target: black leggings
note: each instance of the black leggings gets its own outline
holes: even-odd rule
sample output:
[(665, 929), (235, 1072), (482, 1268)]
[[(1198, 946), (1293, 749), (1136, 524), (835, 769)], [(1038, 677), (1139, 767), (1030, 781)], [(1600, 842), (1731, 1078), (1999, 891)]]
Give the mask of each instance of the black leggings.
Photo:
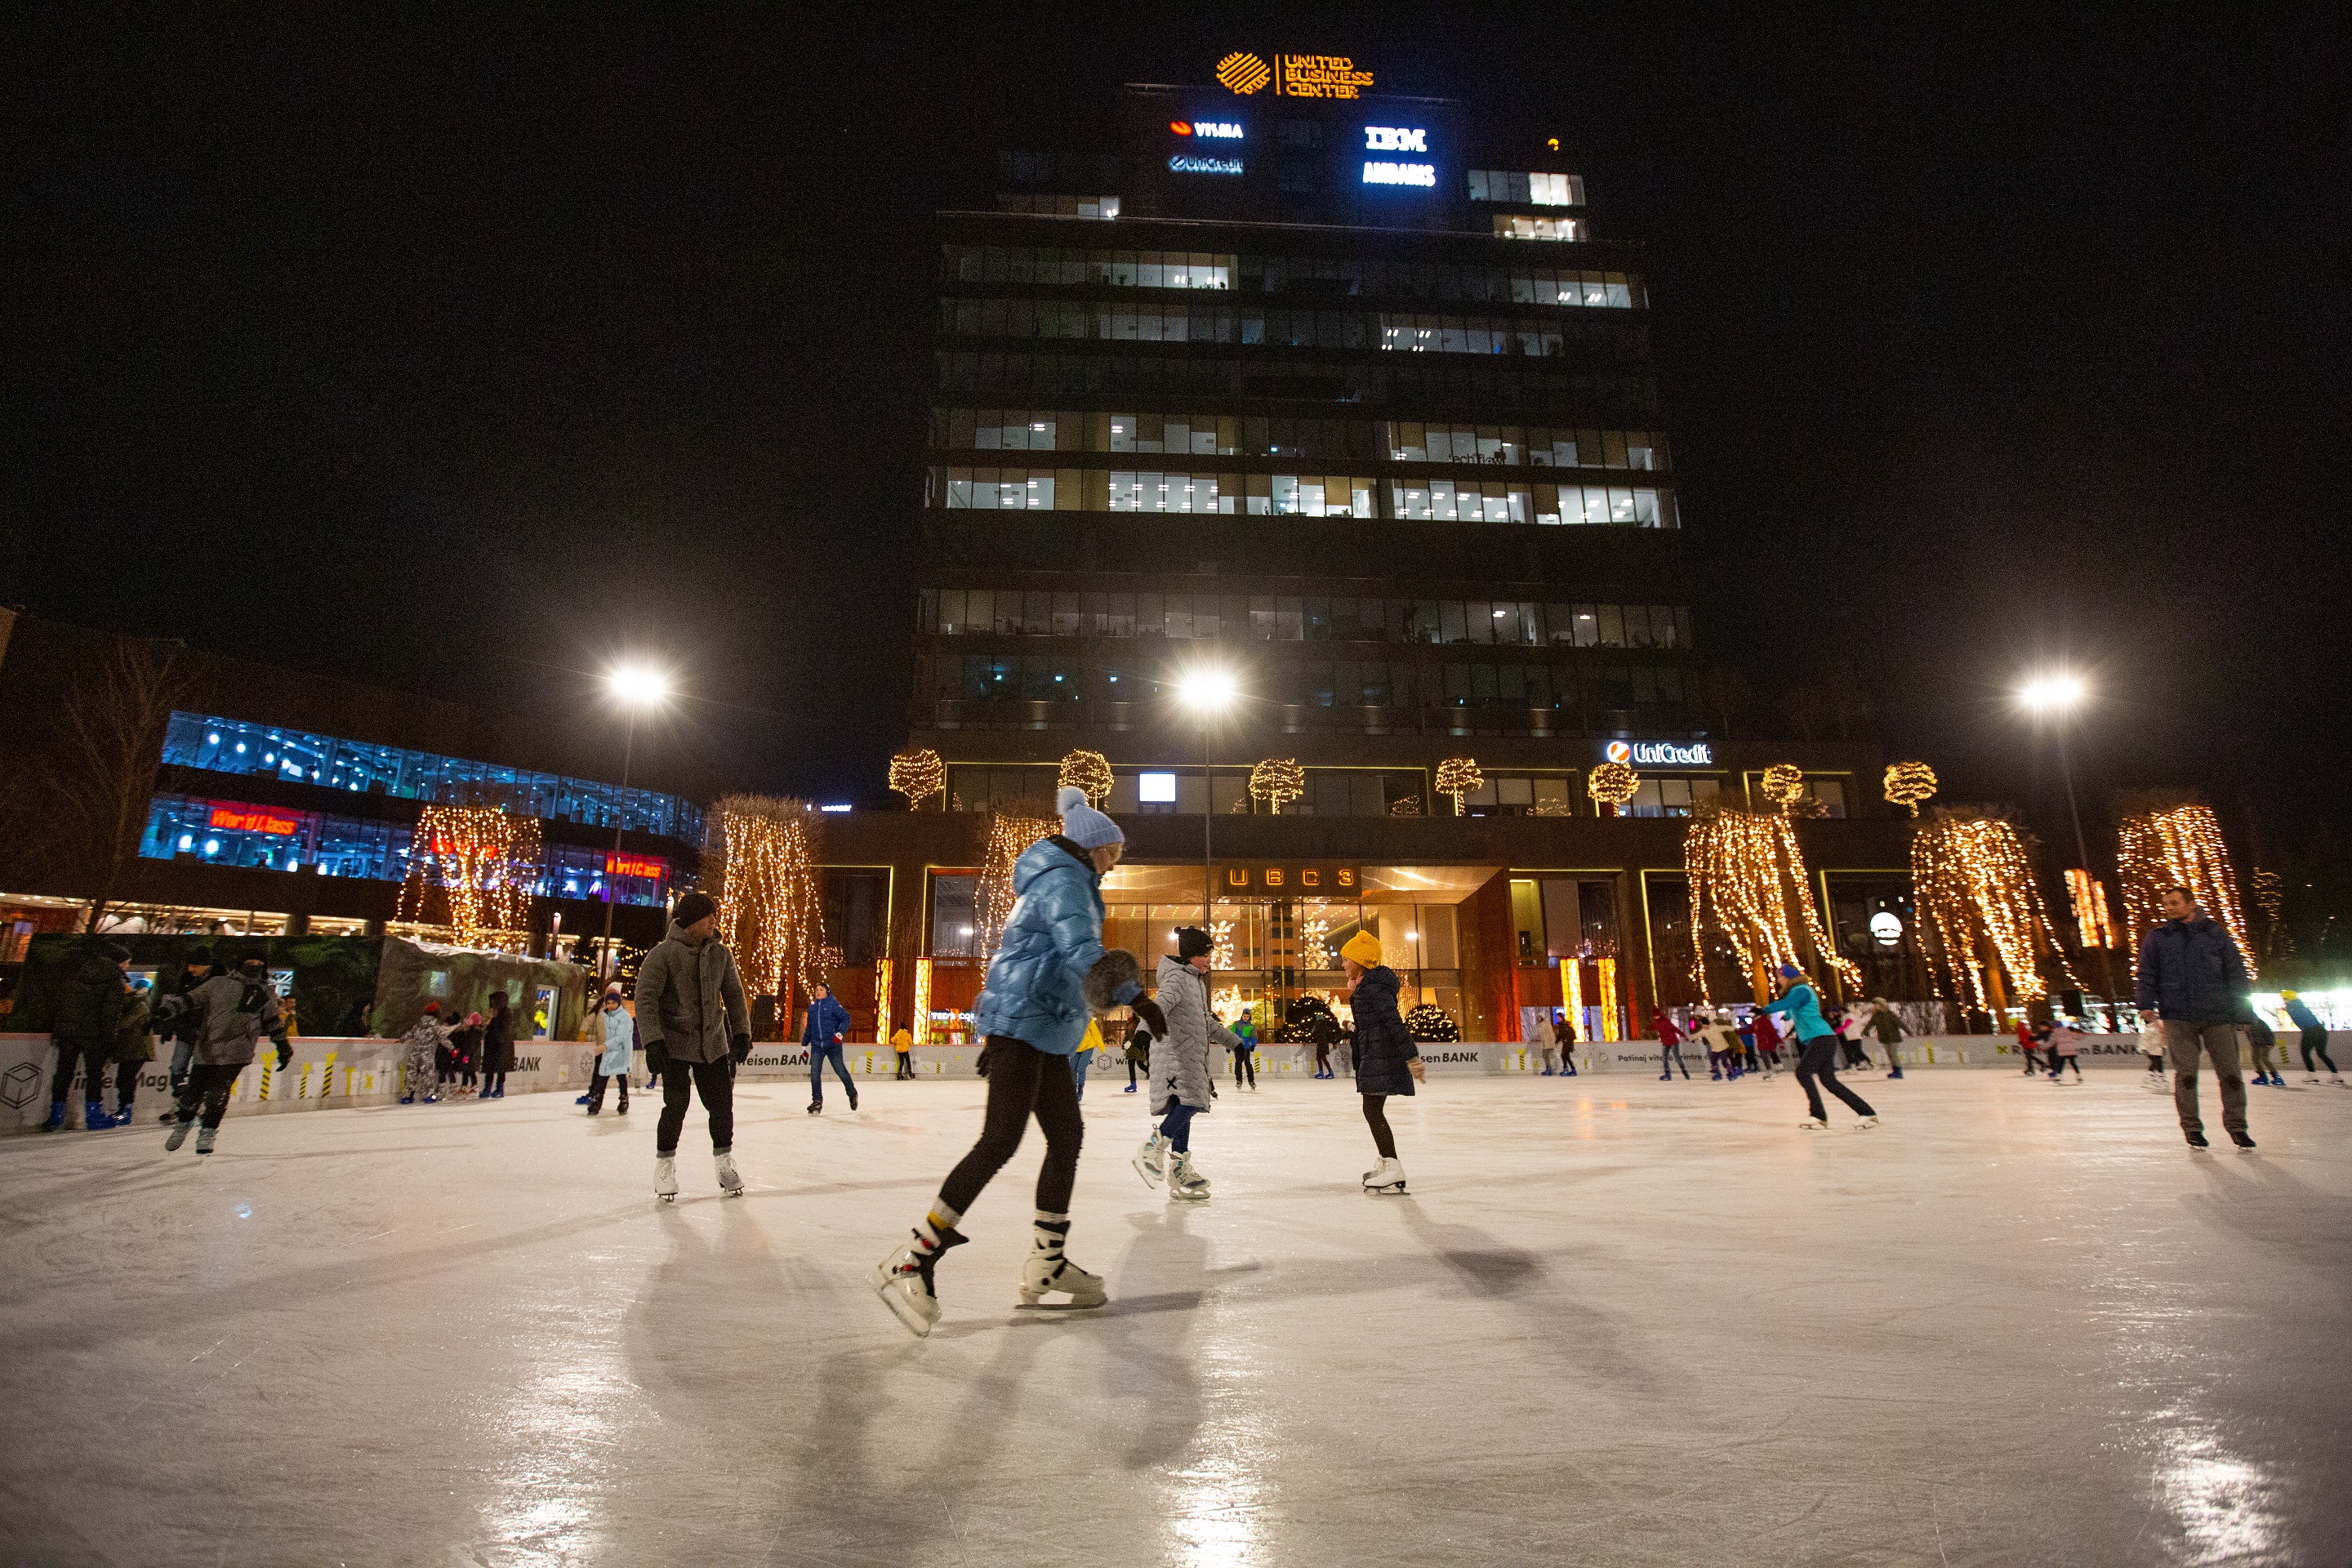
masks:
[(1255, 1064), (1254, 1050), (1250, 1048), (1239, 1048), (1233, 1051), (1234, 1078), (1237, 1088), (1242, 1085), (1245, 1073), (1250, 1086), (1255, 1088)]
[(656, 1156), (673, 1156), (682, 1132), (689, 1100), (689, 1089), (699, 1096), (708, 1113), (714, 1152), (731, 1151), (733, 1065), (732, 1057), (722, 1057), (715, 1061), (686, 1062), (671, 1058), (666, 1061), (661, 1077), (664, 1104), (657, 1124)]
[(1325, 1042), (1318, 1042), (1316, 1046), (1316, 1072), (1320, 1073), (1327, 1073), (1330, 1072), (1329, 1046)]
[(193, 1063), (187, 1081), (177, 1097), (177, 1119), (184, 1122), (197, 1119), (200, 1107), (202, 1124), (206, 1129), (217, 1129), (224, 1119), (226, 1105), (237, 1077), (247, 1064), (222, 1064)]
[(981, 1139), (948, 1175), (940, 1190), (940, 1203), (958, 1215), (967, 1212), (981, 1192), (1017, 1149), (1034, 1113), (1047, 1146), (1036, 1186), (1036, 1208), (1043, 1213), (1067, 1214), (1083, 1137), (1083, 1122), (1068, 1057), (1046, 1054), (1014, 1037), (997, 1036), (988, 1037), (987, 1103)]
[(1363, 1094), (1361, 1098), (1364, 1117), (1372, 1133), (1377, 1152), (1382, 1159), (1396, 1158), (1396, 1149), (1392, 1132), (1384, 1112), (1385, 1094)]
[(485, 1070), (481, 1075), (480, 1091), (485, 1094), (502, 1091), (506, 1082), (507, 1075), (504, 1071), (493, 1072)]
[(2076, 1056), (2053, 1055), (2050, 1076), (2054, 1079), (2062, 1077), (2065, 1067), (2074, 1066), (2077, 1079), (2082, 1077), (2078, 1059)]
[(2328, 1032), (2324, 1029), (2304, 1029), (2300, 1036), (2301, 1051), (2306, 1072), (2315, 1072), (2313, 1063), (2315, 1052), (2331, 1075), (2337, 1070), (2326, 1049)]
[(1868, 1102), (1839, 1082), (1836, 1076), (1839, 1043), (1835, 1037), (1824, 1036), (1804, 1043), (1794, 1072), (1807, 1093), (1811, 1116), (1817, 1121), (1827, 1121), (1825, 1109), (1815, 1083), (1816, 1079), (1860, 1116), (1875, 1115)]

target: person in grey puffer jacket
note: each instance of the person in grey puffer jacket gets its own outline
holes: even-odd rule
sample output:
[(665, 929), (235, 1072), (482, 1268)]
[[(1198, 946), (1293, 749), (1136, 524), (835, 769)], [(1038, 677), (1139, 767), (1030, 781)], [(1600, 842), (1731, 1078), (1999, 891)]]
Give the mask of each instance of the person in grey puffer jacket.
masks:
[(263, 958), (249, 955), (234, 974), (219, 971), (188, 993), (189, 1005), (202, 1019), (194, 1027), (195, 1044), (188, 1079), (178, 1096), (175, 1121), (166, 1140), (166, 1152), (178, 1150), (201, 1112), (202, 1127), (195, 1152), (205, 1155), (213, 1151), (228, 1099), (239, 1074), (254, 1058), (258, 1037), (268, 1033), (277, 1048), (278, 1069), (283, 1070), (291, 1059), (291, 1049), (275, 991), (268, 981)]
[(743, 1185), (731, 1160), (733, 1073), (751, 1048), (747, 1002), (731, 952), (717, 939), (718, 906), (709, 895), (692, 890), (677, 900), (667, 935), (641, 962), (634, 998), (636, 1032), (646, 1049), (648, 1069), (660, 1076), (665, 1103), (657, 1124), (656, 1194), (671, 1199), (677, 1191), (674, 1156), (692, 1092), (699, 1096), (708, 1112), (719, 1183), (723, 1193), (739, 1193)]
[(1157, 1186), (1165, 1174), (1171, 1199), (1200, 1201), (1210, 1197), (1209, 1184), (1191, 1165), (1189, 1136), (1192, 1119), (1211, 1110), (1212, 1048), (1233, 1049), (1240, 1041), (1209, 1010), (1209, 971), (1213, 942), (1207, 931), (1189, 926), (1177, 931), (1178, 953), (1160, 957), (1155, 1000), (1165, 1020), (1166, 1037), (1153, 1038), (1150, 1052), (1150, 1111), (1164, 1118), (1134, 1158), (1133, 1164), (1148, 1186)]

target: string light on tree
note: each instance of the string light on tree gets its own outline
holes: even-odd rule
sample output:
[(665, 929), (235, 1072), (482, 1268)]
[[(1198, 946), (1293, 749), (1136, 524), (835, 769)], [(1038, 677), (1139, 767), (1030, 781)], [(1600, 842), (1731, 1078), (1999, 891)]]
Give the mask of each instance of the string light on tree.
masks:
[(1056, 786), (1075, 786), (1086, 793), (1089, 805), (1098, 806), (1112, 790), (1114, 780), (1109, 763), (1102, 752), (1087, 750), (1073, 750), (1061, 760)]
[(821, 900), (811, 853), (807, 804), (796, 799), (742, 795), (722, 796), (710, 815), (703, 871), (720, 910), (720, 930), (734, 952), (742, 976), (754, 994), (777, 996), (780, 1016), (789, 1016), (793, 996), (822, 976), (824, 949)]
[(888, 788), (908, 797), (910, 810), (919, 809), (925, 799), (945, 789), (945, 773), (942, 760), (936, 751), (926, 748), (902, 752), (891, 757), (888, 767)]
[(1302, 797), (1306, 791), (1306, 776), (1303, 769), (1295, 759), (1265, 759), (1253, 768), (1249, 781), (1249, 791), (1253, 798), (1269, 805), (1272, 814), (1278, 815), (1283, 805)]
[(1934, 796), (1939, 784), (1933, 770), (1926, 762), (1911, 761), (1890, 764), (1885, 771), (1884, 798), (1890, 803), (1907, 806), (1912, 816), (1917, 817), (1920, 805)]
[(2079, 943), (2084, 949), (2112, 947), (2118, 943), (2118, 934), (2110, 915), (2105, 883), (2092, 877), (2088, 870), (2079, 868), (2069, 868), (2064, 874), (2076, 921)]
[(2210, 917), (2221, 922), (2239, 946), (2251, 979), (2258, 976), (2256, 953), (2248, 940), (2236, 876), (2213, 811), (2202, 804), (2184, 803), (2126, 816), (2120, 825), (2118, 859), (2126, 913), (2130, 925), (2130, 944), (2136, 952), (2141, 937), (2163, 920), (2159, 900), (2166, 888), (2184, 887)]
[(1793, 828), (1787, 817), (1724, 809), (1710, 818), (1695, 818), (1685, 836), (1685, 858), (1690, 892), (1693, 975), (1702, 1003), (1711, 1003), (1704, 957), (1708, 913), (1738, 956), (1759, 1002), (1769, 994), (1769, 978), (1784, 963), (1811, 973), (1817, 963), (1828, 964), (1856, 988), (1862, 984), (1858, 967), (1836, 955), (1822, 926)]
[(2026, 849), (2013, 825), (1997, 818), (1940, 812), (1913, 837), (1912, 854), (1914, 892), (1928, 940), (1931, 965), (1941, 966), (1954, 1000), (1969, 1009), (1995, 1012), (2042, 999), (2050, 994), (2042, 962), (2046, 957), (2067, 985), (2073, 984), (2042, 903)]
[(471, 947), (520, 944), (526, 940), (531, 888), (539, 874), (541, 855), (539, 821), (487, 806), (431, 805), (423, 807), (412, 837), (412, 858), (397, 907), (399, 920), (425, 921), (428, 889), (437, 888), (446, 897), (448, 928), (457, 945)]
[(1464, 797), (1484, 786), (1483, 774), (1474, 758), (1450, 758), (1442, 762), (1437, 770), (1434, 782), (1435, 792), (1453, 798), (1454, 816), (1464, 815)]
[(982, 957), (992, 957), (1017, 900), (1013, 885), (1014, 867), (1021, 854), (1039, 840), (1060, 831), (1058, 817), (1000, 814), (995, 815), (985, 853), (976, 898), (979, 926), (976, 935)]
[(1588, 776), (1587, 792), (1589, 798), (1610, 807), (1612, 815), (1622, 815), (1623, 808), (1640, 790), (1640, 778), (1633, 769), (1622, 763), (1605, 762), (1595, 766)]
[(1784, 816), (1789, 815), (1795, 803), (1805, 795), (1802, 771), (1794, 763), (1773, 764), (1766, 770), (1761, 780), (1762, 791), (1768, 799), (1781, 806)]

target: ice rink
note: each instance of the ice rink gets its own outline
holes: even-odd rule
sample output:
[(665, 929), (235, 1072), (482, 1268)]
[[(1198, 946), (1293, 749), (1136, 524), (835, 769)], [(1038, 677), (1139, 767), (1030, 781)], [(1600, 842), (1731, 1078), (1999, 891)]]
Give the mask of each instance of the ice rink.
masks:
[(6, 1188), (5, 1562), (46, 1564), (1917, 1563), (2343, 1563), (2352, 1552), (2344, 1435), (2352, 1412), (2352, 1092), (2326, 1086), (2251, 1090), (2257, 1153), (2188, 1152), (2165, 1097), (2120, 1069), (2064, 1088), (1989, 1069), (1854, 1079), (1886, 1124), (1804, 1135), (1793, 1083), (1442, 1078), (1391, 1110), (1412, 1195), (1360, 1193), (1372, 1152), (1348, 1082), (1286, 1081), (1222, 1098), (1193, 1134), (1211, 1203), (1174, 1206), (1130, 1172), (1144, 1100), (1096, 1077), (1070, 1255), (1108, 1278), (1113, 1303), (1097, 1314), (1013, 1311), (1040, 1145), (1034, 1133), (965, 1223), (974, 1241), (941, 1266), (945, 1319), (928, 1342), (908, 1336), (867, 1282), (979, 1129), (980, 1083), (869, 1081), (862, 1110), (806, 1117), (801, 1087), (744, 1084), (736, 1146), (749, 1196), (717, 1199), (699, 1110), (689, 1120), (674, 1207), (650, 1197), (654, 1100), (591, 1121), (564, 1097), (231, 1119), (216, 1155), (165, 1154), (155, 1125), (0, 1143)]

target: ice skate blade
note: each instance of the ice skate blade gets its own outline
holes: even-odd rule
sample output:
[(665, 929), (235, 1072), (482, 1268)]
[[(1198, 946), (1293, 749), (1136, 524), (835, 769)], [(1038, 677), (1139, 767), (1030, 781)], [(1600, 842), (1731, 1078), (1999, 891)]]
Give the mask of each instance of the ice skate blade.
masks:
[(1049, 1302), (1023, 1291), (1016, 1304), (1016, 1310), (1059, 1311), (1094, 1310), (1108, 1305), (1108, 1295), (1092, 1300), (1074, 1299), (1068, 1301)]
[(666, 1204), (674, 1203), (677, 1194), (657, 1194), (656, 1196), (659, 1202)]
[(1406, 1184), (1401, 1182), (1377, 1186), (1368, 1184), (1362, 1189), (1366, 1194), (1375, 1195), (1406, 1195)]
[(1173, 1202), (1207, 1202), (1213, 1194), (1206, 1191), (1192, 1192), (1181, 1190), (1171, 1190), (1170, 1200)]

